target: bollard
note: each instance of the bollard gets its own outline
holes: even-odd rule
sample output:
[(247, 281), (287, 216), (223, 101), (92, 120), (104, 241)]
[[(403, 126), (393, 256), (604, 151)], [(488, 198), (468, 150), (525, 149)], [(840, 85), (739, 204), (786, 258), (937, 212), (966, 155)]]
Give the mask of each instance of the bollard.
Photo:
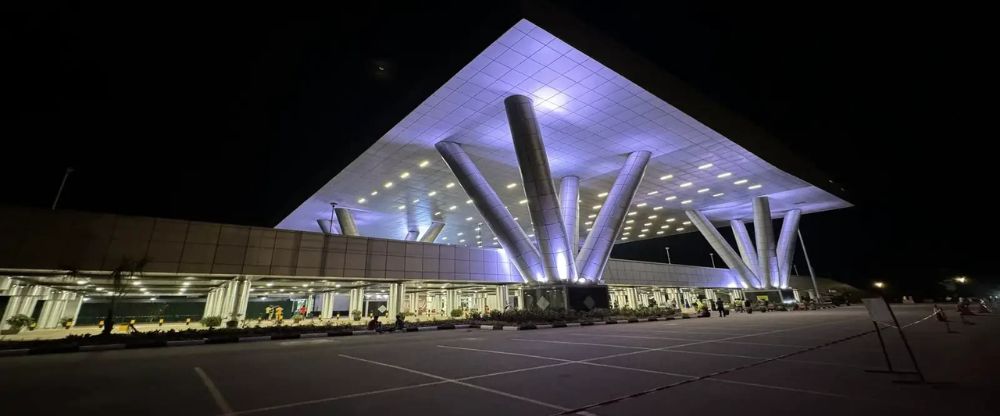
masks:
[(185, 322), (185, 325), (188, 326), (190, 325), (191, 319), (192, 318), (187, 318)]
[(158, 326), (162, 327), (164, 323), (164, 319), (162, 318), (160, 318), (158, 322)]

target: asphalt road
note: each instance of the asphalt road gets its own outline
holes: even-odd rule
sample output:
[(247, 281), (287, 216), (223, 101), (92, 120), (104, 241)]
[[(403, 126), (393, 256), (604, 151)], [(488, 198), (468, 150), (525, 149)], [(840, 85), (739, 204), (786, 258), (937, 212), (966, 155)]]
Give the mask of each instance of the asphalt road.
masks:
[[(903, 384), (893, 380), (916, 380), (914, 375), (873, 373), (864, 370), (887, 368), (876, 336), (871, 334), (828, 345), (873, 329), (862, 307), (817, 311), (734, 314), (729, 317), (525, 331), (459, 330), (184, 347), (0, 358), (0, 413), (7, 415), (214, 415), (228, 413), (270, 415), (522, 415), (581, 414), (585, 415), (680, 414), (860, 414), (934, 414), (957, 411), (997, 415), (995, 376), (1000, 368), (1000, 320), (992, 316), (972, 317), (974, 325), (955, 324), (958, 334), (946, 334), (942, 325), (931, 318), (904, 329), (929, 384)], [(883, 330), (895, 370), (914, 369), (894, 329)], [(902, 323), (914, 322), (930, 313), (929, 305), (895, 305)]]

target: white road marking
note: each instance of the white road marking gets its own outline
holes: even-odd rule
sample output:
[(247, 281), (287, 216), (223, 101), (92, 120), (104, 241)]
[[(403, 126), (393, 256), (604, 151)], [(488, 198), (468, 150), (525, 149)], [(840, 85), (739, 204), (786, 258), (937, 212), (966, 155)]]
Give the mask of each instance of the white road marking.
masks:
[[(666, 337), (645, 336), (635, 335), (620, 335), (598, 334), (572, 333), (568, 335), (581, 336), (614, 337), (619, 338), (650, 339), (681, 341), (701, 341), (703, 340)], [(811, 346), (803, 345), (779, 344), (769, 343), (747, 342), (720, 340), (704, 340), (710, 342), (747, 345), (770, 346), (777, 347), (800, 348), (807, 348)]]
[(231, 415), (242, 415), (301, 406), (305, 405), (329, 402), (384, 393), (413, 389), (442, 384), (447, 383), (444, 381), (431, 382), (413, 385), (382, 389), (325, 398), (290, 403), (253, 409), (231, 413)]
[(318, 344), (335, 342), (334, 340), (328, 339), (308, 339), (304, 340), (284, 341), (278, 343), (283, 346), (295, 345)]
[(231, 414), (234, 412), (232, 408), (222, 395), (221, 393), (207, 374), (199, 367), (194, 367), (194, 370), (198, 375), (208, 390), (220, 411), (224, 414)]
[(396, 369), (440, 380), (443, 382), (452, 383), (479, 390), (492, 393), (506, 397), (558, 410), (565, 412), (570, 409), (557, 405), (505, 392), (456, 380), (443, 377), (413, 369), (379, 362), (351, 356), (343, 354), (338, 354), (340, 357)]

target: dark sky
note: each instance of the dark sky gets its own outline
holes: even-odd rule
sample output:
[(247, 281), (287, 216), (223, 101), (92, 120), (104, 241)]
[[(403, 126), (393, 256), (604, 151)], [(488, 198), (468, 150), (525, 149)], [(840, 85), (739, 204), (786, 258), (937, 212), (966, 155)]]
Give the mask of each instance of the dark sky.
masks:
[[(486, 23), (512, 13), (509, 2), (367, 2), (353, 6), (338, 2), (323, 10), (247, 6), (239, 3), (159, 6), (128, 4), (39, 6), (2, 12), (3, 75), (0, 179), (1, 203), (44, 207), (50, 205), (66, 165), (76, 167), (60, 205), (65, 208), (272, 226), (337, 172), (487, 44), (494, 34)], [(844, 185), (857, 208), (804, 216), (801, 227), (818, 273), (865, 286), (877, 278), (901, 288), (961, 273), (981, 281), (995, 279), (995, 237), (999, 230), (991, 201), (996, 179), (995, 130), (976, 128), (996, 106), (992, 38), (984, 11), (927, 9), (918, 6), (878, 9), (865, 5), (809, 9), (681, 3), (556, 1), (579, 18), (771, 132), (780, 141)], [(663, 261), (663, 246), (670, 245), (675, 263), (708, 265), (710, 248), (698, 234), (619, 245), (615, 256)]]

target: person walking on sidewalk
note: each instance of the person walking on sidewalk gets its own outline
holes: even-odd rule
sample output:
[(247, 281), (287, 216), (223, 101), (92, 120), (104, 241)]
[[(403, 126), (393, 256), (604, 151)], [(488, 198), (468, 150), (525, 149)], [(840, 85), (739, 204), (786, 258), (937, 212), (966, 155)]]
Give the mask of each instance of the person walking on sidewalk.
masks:
[(717, 299), (715, 303), (719, 314), (719, 317), (725, 317), (726, 315), (725, 305), (722, 299)]

